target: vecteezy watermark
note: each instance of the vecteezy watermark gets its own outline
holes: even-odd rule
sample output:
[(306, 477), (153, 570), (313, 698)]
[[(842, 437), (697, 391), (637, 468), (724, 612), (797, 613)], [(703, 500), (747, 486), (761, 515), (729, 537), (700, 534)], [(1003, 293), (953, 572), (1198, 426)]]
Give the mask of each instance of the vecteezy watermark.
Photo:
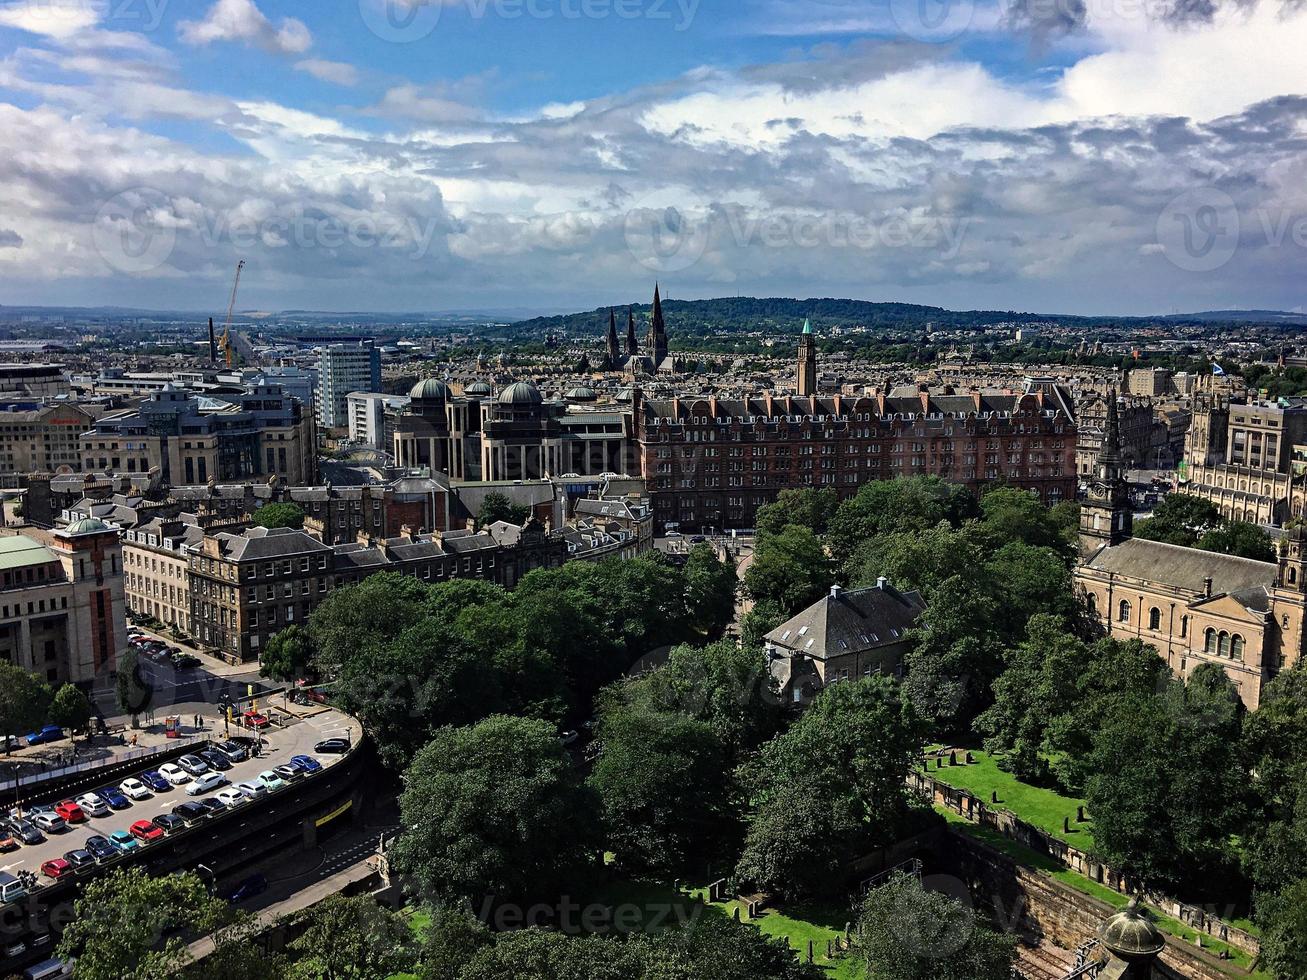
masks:
[(92, 223), (92, 239), (95, 249), (112, 270), (138, 276), (163, 267), (173, 255), (184, 232), (188, 243), (211, 249), (227, 244), (238, 250), (273, 249), (393, 249), (417, 261), (427, 256), (439, 228), (438, 218), (364, 214), (340, 215), (321, 209), (294, 205), (274, 208), (255, 216), (222, 212), (184, 213), (171, 197), (155, 189), (140, 186), (114, 195), (99, 208)]
[(962, 881), (950, 875), (928, 875), (920, 880), (920, 890), (943, 894), (953, 901), (944, 915), (921, 917), (921, 908), (913, 899), (911, 891), (902, 891), (891, 916), (889, 927), (905, 947), (914, 951), (917, 957), (923, 959), (937, 959), (951, 956), (967, 944), (975, 930), (976, 918), (969, 891)]
[(626, 212), (623, 232), (629, 252), (643, 267), (662, 273), (672, 273), (692, 267), (703, 257), (710, 244), (737, 248), (804, 249), (821, 248), (871, 250), (889, 248), (915, 248), (937, 252), (940, 258), (950, 260), (958, 257), (971, 219), (911, 213), (876, 215), (831, 211), (756, 213), (738, 205), (709, 204), (693, 196), (676, 204), (651, 195)]
[(696, 923), (705, 908), (701, 902), (680, 902), (621, 903), (613, 905), (601, 903), (582, 904), (565, 895), (555, 903), (542, 902), (527, 906), (510, 903), (498, 903), (493, 896), (485, 897), (476, 913), (481, 922), (498, 932), (532, 927), (549, 929), (568, 935), (629, 935), (637, 933), (654, 933), (674, 926), (684, 929)]
[(56, 33), (90, 27), (101, 24), (143, 32), (152, 32), (162, 24), (164, 13), (171, 0), (0, 0), (0, 13), (18, 12), (26, 15), (24, 20), (32, 26)]
[(912, 39), (928, 43), (943, 43), (956, 39), (971, 26), (975, 13), (975, 0), (889, 0), (889, 9), (892, 20), (901, 32)]
[(1307, 213), (1263, 205), (1243, 212), (1229, 195), (1215, 187), (1203, 186), (1186, 191), (1170, 201), (1158, 216), (1155, 229), (1156, 241), (1145, 246), (1144, 253), (1160, 253), (1177, 268), (1190, 272), (1211, 272), (1224, 266), (1233, 258), (1241, 245), (1251, 248), (1280, 248), (1290, 245), (1307, 251)]
[(644, 20), (670, 23), (675, 31), (687, 31), (696, 16), (700, 0), (358, 0), (360, 15), (369, 30), (385, 42), (410, 43), (429, 37), (438, 27), (444, 8), (457, 8), (472, 19), (527, 20)]

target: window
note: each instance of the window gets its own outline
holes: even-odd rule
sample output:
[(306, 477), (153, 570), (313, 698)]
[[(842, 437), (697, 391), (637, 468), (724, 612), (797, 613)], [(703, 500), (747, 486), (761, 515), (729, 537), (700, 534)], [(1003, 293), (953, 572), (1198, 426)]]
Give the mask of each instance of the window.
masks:
[(1161, 618), (1161, 610), (1157, 607), (1151, 607), (1149, 615), (1149, 629), (1155, 631), (1160, 630)]
[(1214, 629), (1208, 628), (1205, 632), (1204, 652), (1210, 654), (1216, 652), (1216, 634)]
[(1184, 615), (1181, 619), (1180, 628), (1180, 638), (1187, 638), (1188, 616)]
[(1219, 632), (1218, 642), (1217, 655), (1223, 657), (1230, 657), (1230, 635), (1225, 631)]
[(1236, 634), (1232, 637), (1231, 650), (1231, 658), (1242, 661), (1245, 642), (1241, 635)]
[(1131, 611), (1131, 606), (1128, 600), (1120, 600), (1118, 611), (1118, 622), (1129, 623)]

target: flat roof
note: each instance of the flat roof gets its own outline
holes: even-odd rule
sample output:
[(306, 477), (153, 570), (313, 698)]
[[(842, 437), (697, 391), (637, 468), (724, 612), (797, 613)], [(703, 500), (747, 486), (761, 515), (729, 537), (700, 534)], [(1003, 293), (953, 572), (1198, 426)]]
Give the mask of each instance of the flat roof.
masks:
[(58, 557), (45, 545), (32, 539), (19, 535), (20, 536), (0, 537), (0, 570), (7, 570), (58, 561)]

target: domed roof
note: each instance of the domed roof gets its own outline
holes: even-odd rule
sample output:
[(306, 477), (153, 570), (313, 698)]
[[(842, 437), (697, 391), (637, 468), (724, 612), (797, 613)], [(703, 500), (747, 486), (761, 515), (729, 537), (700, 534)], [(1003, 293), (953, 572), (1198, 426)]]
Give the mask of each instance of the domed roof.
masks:
[(621, 402), (628, 402), (632, 401), (632, 392), (630, 388), (622, 388), (616, 396), (616, 401)]
[(497, 400), (500, 404), (527, 405), (541, 404), (543, 400), (541, 393), (534, 385), (528, 382), (517, 382), (510, 385), (500, 392)]
[(471, 396), (484, 396), (492, 394), (491, 386), (482, 381), (475, 381), (468, 385), (464, 389), (464, 394)]
[(83, 518), (72, 523), (65, 528), (65, 533), (74, 535), (103, 532), (113, 530), (107, 523), (97, 518)]
[(1109, 951), (1129, 962), (1149, 959), (1159, 954), (1166, 944), (1160, 932), (1139, 904), (1138, 898), (1134, 898), (1127, 907), (1106, 920), (1099, 930), (1100, 940)]
[(435, 378), (427, 378), (418, 381), (409, 392), (411, 398), (432, 401), (446, 400), (450, 395), (450, 389), (441, 381)]
[(592, 400), (598, 397), (594, 389), (583, 385), (579, 385), (570, 389), (565, 393), (565, 397), (569, 399), (584, 400)]

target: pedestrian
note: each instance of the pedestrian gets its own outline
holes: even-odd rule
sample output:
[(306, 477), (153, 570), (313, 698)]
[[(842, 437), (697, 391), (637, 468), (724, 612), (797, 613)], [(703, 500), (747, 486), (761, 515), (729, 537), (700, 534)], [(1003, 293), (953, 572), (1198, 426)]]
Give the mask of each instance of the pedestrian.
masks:
[(137, 743), (137, 733), (133, 732), (130, 739), (130, 744), (132, 748), (136, 747)]

